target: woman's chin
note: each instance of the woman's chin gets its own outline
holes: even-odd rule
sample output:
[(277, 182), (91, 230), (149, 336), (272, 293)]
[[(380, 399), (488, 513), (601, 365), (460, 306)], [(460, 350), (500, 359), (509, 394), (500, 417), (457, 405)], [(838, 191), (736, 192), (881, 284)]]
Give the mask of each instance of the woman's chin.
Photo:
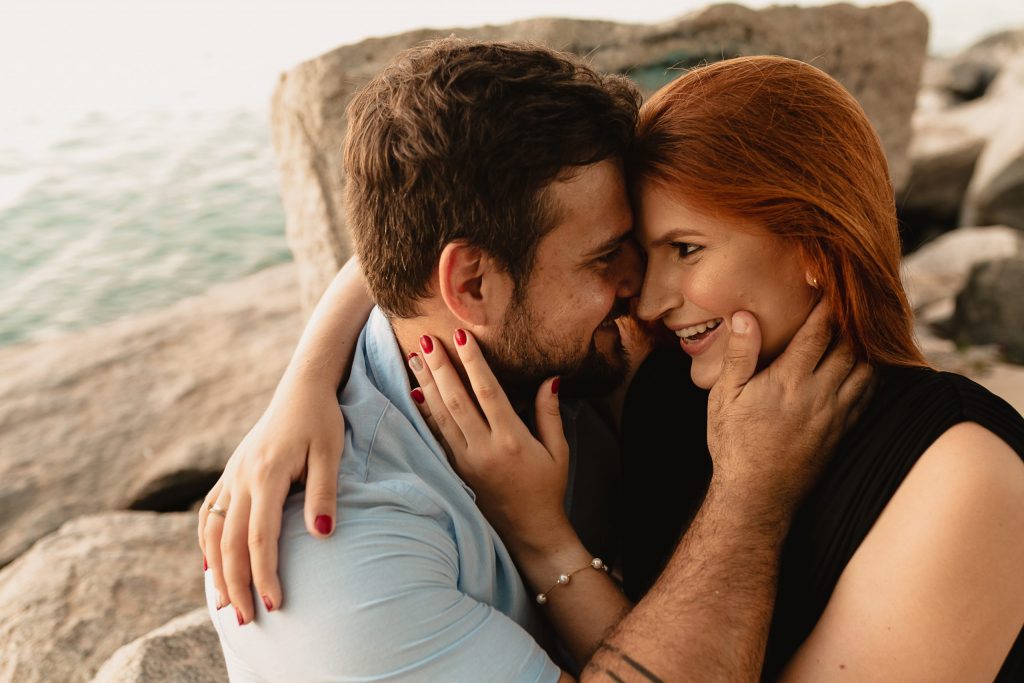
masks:
[(696, 386), (705, 390), (710, 390), (718, 380), (721, 374), (721, 368), (720, 364), (716, 367), (711, 367), (710, 364), (703, 362), (703, 359), (696, 359), (691, 366), (691, 379)]

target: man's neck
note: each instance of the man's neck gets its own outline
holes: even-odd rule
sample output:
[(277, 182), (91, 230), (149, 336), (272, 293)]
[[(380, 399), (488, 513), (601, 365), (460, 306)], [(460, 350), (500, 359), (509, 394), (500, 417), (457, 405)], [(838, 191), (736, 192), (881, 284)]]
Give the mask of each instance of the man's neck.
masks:
[[(391, 318), (391, 326), (403, 354), (407, 359), (411, 353), (416, 353), (423, 357), (425, 353), (421, 345), (421, 339), (425, 334), (434, 337), (435, 353), (439, 350), (436, 347), (439, 343), (464, 382), (466, 378), (464, 370), (454, 346), (453, 335), (458, 323), (447, 316), (436, 316), (424, 315), (411, 318)], [(406, 369), (413, 385), (417, 384), (415, 377), (407, 365)]]

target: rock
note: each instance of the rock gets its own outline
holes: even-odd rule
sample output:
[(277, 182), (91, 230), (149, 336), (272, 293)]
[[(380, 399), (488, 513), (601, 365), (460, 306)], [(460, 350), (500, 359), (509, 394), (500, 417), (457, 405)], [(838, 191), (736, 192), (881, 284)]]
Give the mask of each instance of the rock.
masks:
[[(805, 8), (773, 7), (756, 11), (736, 5), (720, 5), (657, 25), (633, 25), (565, 19), (538, 19), (504, 25), (453, 30), (456, 34), (470, 39), (511, 40), (530, 39), (588, 56), (595, 68), (607, 72), (627, 73), (648, 93), (674, 78), (682, 69), (734, 55), (779, 54), (807, 61), (832, 74), (859, 99), (878, 131), (889, 159), (894, 186), (902, 189), (909, 175), (910, 120), (925, 55), (928, 28), (926, 16), (908, 1), (878, 7), (860, 8), (847, 4)], [(352, 93), (382, 68), (395, 53), (410, 46), (453, 33), (452, 29), (421, 30), (345, 46), (297, 66), (282, 76), (272, 101), (272, 133), (279, 163), (289, 242), (298, 262), (304, 309), (309, 312), (351, 250), (342, 203), (344, 175), (341, 165), (346, 120), (345, 108)]]
[(991, 88), (992, 96), (1001, 102), (1003, 116), (998, 125), (994, 126), (974, 170), (967, 192), (963, 210), (962, 223), (975, 225), (1000, 223), (1024, 229), (1024, 118), (1021, 114), (1024, 109), (1024, 52), (1006, 66)]
[(0, 349), (0, 564), (8, 563), (31, 544), (67, 520), (85, 514), (130, 507), (163, 510), (186, 509), (215, 482), (228, 457), (265, 408), (302, 328), (293, 265), (284, 264), (181, 302), (165, 310), (117, 321), (58, 339)]
[(913, 137), (909, 151), (911, 165), (910, 178), (904, 191), (897, 195), (905, 253), (913, 251), (926, 241), (957, 226), (962, 212), (964, 198), (978, 159), (994, 127), (1000, 124), (1004, 114), (1003, 108), (984, 98), (952, 109), (921, 110), (914, 114)]
[(903, 265), (903, 282), (913, 309), (920, 316), (922, 311), (946, 300), (951, 314), (953, 300), (963, 288), (973, 267), (978, 264), (990, 260), (1024, 254), (1024, 233), (1005, 226), (962, 228), (948, 233), (925, 245), (905, 259)]
[(961, 344), (998, 344), (1007, 359), (1016, 363), (1024, 363), (1024, 298), (1020, 297), (1024, 289), (1024, 256), (1018, 255), (977, 264), (971, 271), (966, 286), (957, 297), (952, 324), (957, 342)]
[(204, 606), (175, 619), (165, 625), (122, 647), (100, 668), (91, 683), (178, 683), (182, 681), (193, 683), (227, 683), (228, 678), (218, 637), (207, 610)]
[(88, 682), (103, 662), (124, 644), (204, 604), (201, 558), (195, 536), (195, 517), (188, 513), (118, 512), (75, 519), (42, 540), (0, 572), (0, 681), (21, 683)]
[(945, 93), (949, 104), (977, 99), (987, 94), (989, 88), (999, 75), (1006, 63), (1016, 55), (1024, 51), (1024, 28), (999, 32), (986, 37), (952, 57), (942, 57), (929, 59), (924, 72), (922, 87), (925, 91)]

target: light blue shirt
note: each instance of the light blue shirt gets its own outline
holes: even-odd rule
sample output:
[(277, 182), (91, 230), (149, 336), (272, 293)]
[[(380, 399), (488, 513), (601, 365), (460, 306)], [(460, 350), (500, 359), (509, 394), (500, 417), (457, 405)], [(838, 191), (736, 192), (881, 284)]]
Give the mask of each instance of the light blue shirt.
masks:
[(475, 505), (473, 492), (457, 476), (412, 401), (404, 360), (387, 318), (375, 308), (359, 339), (350, 378), (339, 399), (346, 418), (345, 446), (339, 478), (337, 531), (328, 539), (315, 539), (306, 532), (303, 516), (304, 493), (288, 498), (281, 529), (280, 572), (285, 604), (269, 614), (255, 595), (256, 620), (240, 628), (230, 607), (217, 612), (215, 592), (208, 571), (206, 581), (207, 603), (222, 644), (231, 681), (290, 682), (402, 680), (440, 682), (474, 681), (555, 682), (561, 671), (538, 644), (543, 630), (531, 593), (526, 589), (504, 545)]

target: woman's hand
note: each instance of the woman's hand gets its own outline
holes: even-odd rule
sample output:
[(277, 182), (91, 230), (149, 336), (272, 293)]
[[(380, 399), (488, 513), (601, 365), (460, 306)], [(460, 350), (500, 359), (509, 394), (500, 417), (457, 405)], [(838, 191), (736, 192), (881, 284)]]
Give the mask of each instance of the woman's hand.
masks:
[(579, 545), (563, 509), (568, 476), (569, 450), (563, 431), (558, 399), (559, 377), (551, 378), (542, 383), (535, 402), (538, 439), (534, 437), (516, 413), (483, 356), (472, 334), (459, 329), (454, 334), (455, 347), (472, 389), (472, 398), (437, 338), (421, 337), (422, 354), (411, 354), (408, 362), (420, 385), (413, 396), (431, 427), (445, 443), (453, 466), (476, 493), (476, 502), (514, 555), (557, 553), (560, 547)]
[[(250, 582), (254, 585), (268, 611), (281, 607), (283, 596), (277, 573), (279, 540), (284, 503), (293, 482), (306, 480), (305, 515), (306, 528), (315, 536), (329, 536), (333, 530), (336, 513), (337, 478), (344, 437), (344, 423), (333, 386), (328, 382), (309, 377), (286, 378), (278, 389), (267, 410), (234, 451), (221, 477), (208, 494), (199, 513), (199, 543), (219, 596), (218, 608), (233, 603), (240, 623), (248, 623), (254, 616)], [(209, 513), (211, 504), (225, 511), (223, 516)]]

